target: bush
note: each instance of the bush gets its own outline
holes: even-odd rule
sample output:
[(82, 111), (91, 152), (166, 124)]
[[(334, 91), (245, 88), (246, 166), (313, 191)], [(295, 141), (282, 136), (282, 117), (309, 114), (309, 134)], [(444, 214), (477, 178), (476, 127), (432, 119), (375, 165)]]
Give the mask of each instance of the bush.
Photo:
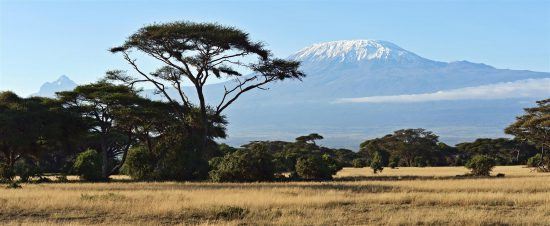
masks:
[(272, 181), (274, 178), (274, 172), (273, 157), (269, 154), (260, 150), (241, 149), (231, 153), (229, 153), (223, 157), (219, 158), (215, 158), (210, 161), (211, 166), (213, 169), (209, 174), (212, 181), (219, 182), (243, 182), (266, 181)]
[(380, 153), (378, 152), (374, 152), (371, 162), (370, 166), (373, 171), (374, 175), (375, 174), (379, 172), (382, 172), (383, 168), (383, 159)]
[(299, 158), (297, 162), (295, 167), (297, 176), (302, 179), (317, 180), (325, 180), (332, 179), (332, 175), (333, 173), (327, 164), (321, 156), (315, 155), (310, 155), (310, 156)]
[(32, 161), (28, 161), (22, 160), (21, 161), (17, 161), (14, 165), (14, 174), (18, 176), (19, 176), (21, 182), (28, 182), (30, 178), (36, 176), (40, 176), (40, 171), (39, 167), (35, 165)]
[(489, 176), (492, 169), (496, 164), (495, 160), (494, 159), (484, 155), (477, 155), (473, 157), (466, 163), (466, 168), (470, 169), (472, 174), (478, 176)]
[(389, 159), (388, 167), (392, 168), (392, 169), (397, 167), (399, 166), (400, 158), (399, 156), (392, 155)]
[(414, 163), (416, 167), (426, 167), (427, 165), (426, 161), (423, 157), (419, 156), (418, 156), (414, 158)]
[(89, 181), (98, 181), (104, 179), (102, 176), (102, 158), (95, 150), (89, 149), (78, 155), (74, 163), (73, 168), (80, 178)]
[(180, 181), (203, 180), (208, 178), (209, 168), (208, 162), (203, 155), (195, 150), (197, 145), (189, 141), (183, 141), (176, 143), (161, 144), (163, 145), (155, 148), (155, 153), (160, 153), (157, 161), (154, 165), (154, 174), (153, 176), (155, 180), (171, 180)]
[(10, 169), (8, 165), (0, 163), (0, 180), (8, 182), (13, 180), (14, 176), (15, 176), (14, 173), (13, 169)]
[(362, 168), (367, 166), (367, 160), (363, 158), (359, 158), (352, 160), (352, 166), (355, 168)]
[(138, 146), (132, 148), (128, 150), (128, 153), (124, 164), (121, 171), (125, 174), (136, 180), (150, 180), (154, 178), (154, 155), (146, 148), (142, 146)]
[(528, 159), (527, 164), (528, 167), (538, 167), (540, 163), (541, 163), (543, 159), (541, 154), (539, 153), (537, 154), (532, 157)]
[(544, 156), (540, 153), (539, 153), (528, 159), (527, 164), (528, 167), (538, 167), (538, 169), (537, 170), (541, 172), (550, 172), (550, 156)]

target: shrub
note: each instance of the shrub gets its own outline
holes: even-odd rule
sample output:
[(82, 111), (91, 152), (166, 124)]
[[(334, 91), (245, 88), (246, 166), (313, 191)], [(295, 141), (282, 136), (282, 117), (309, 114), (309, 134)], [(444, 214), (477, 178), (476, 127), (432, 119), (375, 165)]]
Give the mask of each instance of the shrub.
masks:
[(538, 167), (540, 163), (541, 163), (543, 159), (541, 154), (539, 153), (537, 154), (532, 157), (528, 159), (527, 164), (528, 167)]
[(539, 153), (528, 159), (527, 165), (530, 167), (535, 167), (539, 168), (537, 170), (541, 172), (550, 172), (550, 156), (544, 156), (540, 153)]
[(495, 160), (487, 156), (483, 155), (477, 155), (473, 157), (466, 163), (466, 168), (470, 169), (472, 174), (478, 176), (489, 176), (492, 169), (496, 164)]
[(383, 168), (383, 159), (380, 153), (378, 152), (374, 152), (371, 162), (370, 166), (373, 171), (374, 175), (375, 174), (379, 172), (382, 172)]
[(321, 156), (315, 155), (310, 155), (310, 156), (299, 158), (297, 162), (295, 167), (297, 176), (303, 179), (318, 180), (323, 180), (332, 179), (332, 175), (333, 173), (327, 164)]
[(323, 154), (322, 157), (323, 160), (326, 164), (330, 172), (331, 176), (335, 174), (343, 168), (342, 163), (339, 162), (329, 154)]
[(414, 158), (414, 163), (416, 167), (426, 167), (427, 165), (426, 161), (423, 157), (419, 156), (418, 156)]
[(138, 146), (132, 148), (128, 150), (128, 153), (124, 164), (121, 171), (125, 174), (136, 180), (148, 180), (153, 179), (154, 175), (154, 155), (146, 148), (142, 146)]
[(40, 175), (40, 171), (39, 167), (35, 165), (32, 161), (28, 161), (22, 160), (21, 161), (17, 161), (14, 165), (14, 174), (18, 176), (19, 176), (21, 182), (28, 182), (31, 177), (38, 176)]
[(363, 158), (359, 158), (352, 160), (352, 166), (355, 168), (362, 168), (367, 166), (367, 160)]
[(95, 150), (89, 149), (77, 155), (73, 168), (76, 173), (81, 177), (79, 178), (89, 181), (98, 181), (104, 179), (102, 176), (102, 159), (100, 155)]
[(13, 169), (10, 169), (10, 167), (8, 165), (0, 163), (0, 180), (8, 182), (11, 181), (15, 177)]
[(273, 157), (266, 152), (259, 150), (242, 149), (234, 152), (230, 153), (219, 159), (214, 159), (210, 161), (212, 169), (209, 174), (212, 181), (219, 182), (242, 182), (265, 181), (270, 181), (274, 179), (274, 172)]
[(388, 167), (392, 168), (392, 169), (397, 167), (399, 166), (400, 158), (399, 156), (392, 155), (389, 159)]
[(189, 141), (182, 141), (177, 143), (167, 143), (155, 148), (155, 153), (165, 153), (163, 154), (159, 154), (159, 159), (155, 164), (154, 174), (153, 176), (155, 180), (171, 180), (180, 181), (199, 180), (203, 180), (208, 178), (209, 167), (208, 162), (203, 155), (195, 150), (197, 144)]

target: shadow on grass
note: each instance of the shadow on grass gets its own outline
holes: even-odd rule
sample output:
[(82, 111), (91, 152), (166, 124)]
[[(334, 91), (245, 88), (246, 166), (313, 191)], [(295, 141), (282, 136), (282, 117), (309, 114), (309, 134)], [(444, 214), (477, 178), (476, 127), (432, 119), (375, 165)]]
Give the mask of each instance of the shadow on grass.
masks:
[(504, 178), (504, 174), (499, 174), (495, 176), (476, 176), (465, 174), (467, 175), (444, 176), (386, 176), (357, 176), (343, 177), (335, 178), (334, 181), (396, 181), (417, 180), (449, 180), (472, 179), (493, 179)]

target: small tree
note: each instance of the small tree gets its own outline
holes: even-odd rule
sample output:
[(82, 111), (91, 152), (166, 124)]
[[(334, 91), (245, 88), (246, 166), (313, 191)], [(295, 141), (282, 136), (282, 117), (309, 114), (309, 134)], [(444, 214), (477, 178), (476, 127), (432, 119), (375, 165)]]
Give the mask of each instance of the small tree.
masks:
[[(550, 99), (544, 99), (546, 100), (537, 101), (537, 106), (532, 108), (526, 108), (524, 115), (517, 117), (517, 121), (505, 129), (506, 133), (516, 136), (516, 138), (533, 144), (541, 149), (540, 153), (542, 157), (541, 159), (548, 158), (550, 159), (550, 142)], [(550, 161), (545, 162), (541, 161), (538, 165), (539, 170), (545, 172), (550, 172)]]
[(78, 155), (76, 159), (73, 167), (76, 173), (83, 179), (89, 181), (97, 181), (105, 179), (102, 175), (102, 159), (100, 155), (95, 150), (89, 149)]
[(274, 172), (273, 157), (269, 154), (261, 150), (255, 150), (241, 149), (226, 155), (220, 158), (215, 158), (210, 162), (213, 169), (209, 174), (212, 181), (219, 182), (243, 182), (266, 181), (270, 181), (274, 179)]
[(308, 156), (299, 158), (297, 162), (295, 167), (297, 175), (301, 178), (305, 179), (314, 180), (327, 180), (332, 179), (332, 175), (333, 173), (326, 162), (321, 156), (317, 155), (312, 155)]
[(127, 156), (126, 160), (122, 168), (122, 172), (137, 180), (148, 180), (154, 178), (153, 174), (154, 170), (154, 156), (146, 147), (142, 146), (138, 146), (130, 149)]
[(367, 160), (363, 158), (357, 158), (353, 160), (352, 159), (352, 164), (354, 168), (362, 168), (367, 166)]
[(303, 143), (312, 142), (315, 146), (316, 144), (315, 140), (320, 140), (324, 139), (324, 137), (316, 133), (311, 133), (311, 134), (304, 136), (297, 137), (296, 140), (298, 142), (305, 142)]
[(496, 164), (495, 160), (494, 159), (487, 156), (481, 155), (477, 155), (472, 158), (466, 163), (466, 168), (470, 169), (472, 174), (478, 176), (489, 176), (493, 168)]
[(383, 168), (383, 160), (382, 155), (378, 152), (374, 152), (371, 162), (370, 166), (373, 171), (374, 175), (375, 174), (379, 172), (383, 172), (381, 171), (385, 168)]

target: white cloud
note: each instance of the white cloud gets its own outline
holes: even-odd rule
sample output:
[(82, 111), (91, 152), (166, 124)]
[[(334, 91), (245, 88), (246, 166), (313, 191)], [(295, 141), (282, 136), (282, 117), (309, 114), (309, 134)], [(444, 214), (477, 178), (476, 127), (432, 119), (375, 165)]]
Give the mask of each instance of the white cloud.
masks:
[(473, 87), (469, 87), (440, 91), (432, 93), (413, 94), (386, 96), (375, 96), (355, 98), (345, 98), (337, 100), (336, 103), (396, 103), (419, 102), (454, 100), (478, 99), (482, 100), (495, 99), (502, 99), (528, 97), (539, 97), (546, 98), (550, 97), (550, 78), (545, 78), (543, 79), (529, 79), (516, 81), (512, 82), (498, 83), (487, 85)]

